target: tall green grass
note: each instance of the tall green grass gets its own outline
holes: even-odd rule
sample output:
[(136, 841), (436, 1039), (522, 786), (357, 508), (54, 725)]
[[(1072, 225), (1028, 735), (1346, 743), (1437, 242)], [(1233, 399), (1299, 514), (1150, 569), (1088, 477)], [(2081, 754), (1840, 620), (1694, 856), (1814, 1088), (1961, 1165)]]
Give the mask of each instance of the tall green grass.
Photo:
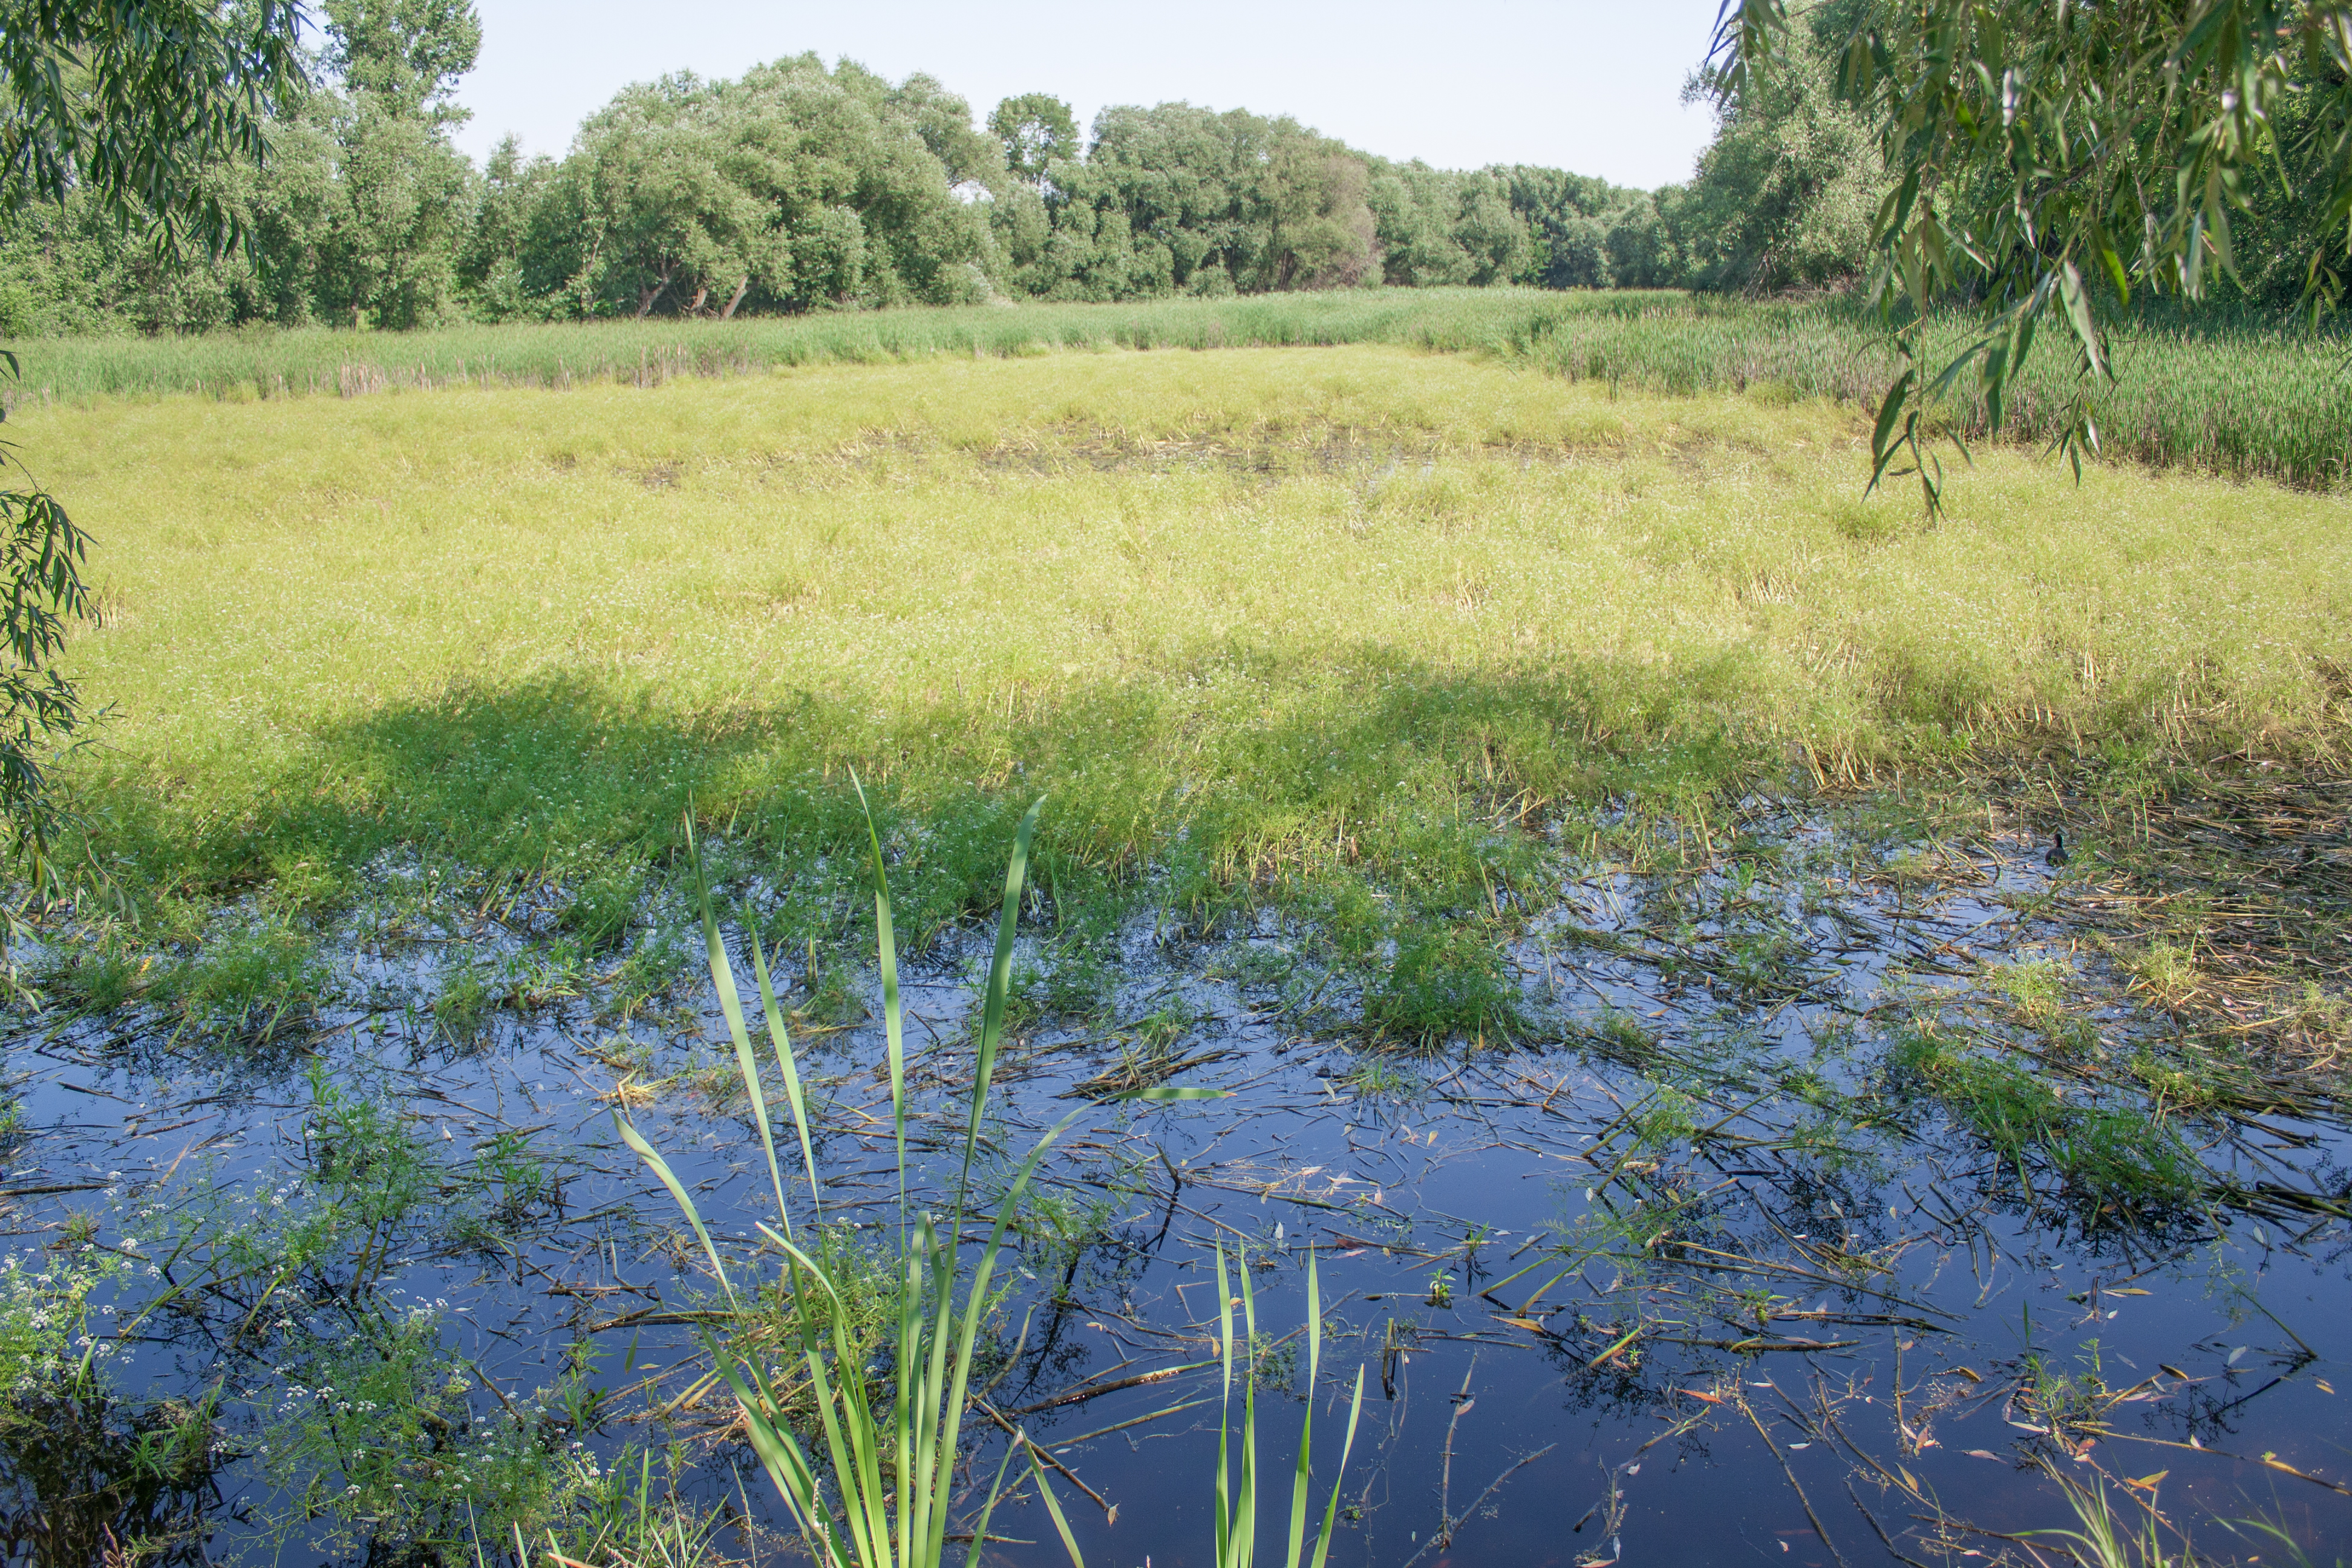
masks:
[[(22, 346), (27, 376), (14, 404), (198, 394), (228, 400), (480, 386), (654, 385), (681, 376), (764, 374), (811, 364), (1115, 350), (1194, 350), (1382, 342), (1508, 356), (1570, 378), (1669, 395), (1745, 391), (1875, 405), (1898, 370), (1879, 320), (1851, 299), (1760, 302), (1659, 291), (1559, 293), (1516, 289), (1393, 289), (1122, 304), (964, 307), (709, 322), (671, 320), (465, 327), (403, 334), (262, 330), (188, 338), (56, 338)], [(2352, 461), (2352, 338), (2242, 310), (2144, 316), (2121, 325), (2116, 342), (2116, 381), (2095, 396), (2105, 449), (2115, 458), (2326, 487), (2343, 484)], [(2035, 354), (2012, 400), (2008, 437), (2036, 442), (2054, 437), (2077, 390), (2070, 356), (2053, 342)], [(1927, 357), (1937, 363), (1968, 342), (1976, 318), (1955, 310), (1930, 324)], [(1982, 400), (1963, 393), (1944, 410), (1949, 427), (1969, 437), (1987, 435)]]
[[(2114, 341), (2116, 380), (2092, 387), (2092, 403), (2106, 455), (2128, 461), (2336, 489), (2352, 473), (2352, 341), (2337, 331), (2307, 331), (2249, 312), (2218, 311), (2209, 316), (2151, 315), (2120, 325)], [(1528, 311), (1501, 342), (1427, 334), (1432, 346), (1500, 349), (1567, 377), (1683, 395), (1729, 389), (1875, 405), (1901, 368), (1878, 320), (1847, 300), (1798, 304), (1678, 298), (1641, 300), (1618, 311)], [(2003, 438), (2045, 443), (2058, 437), (2081, 390), (2072, 356), (2062, 342), (2045, 339), (2011, 397)], [(1979, 326), (1974, 315), (1951, 310), (1927, 323), (1921, 358), (1938, 369), (1966, 349)], [(1990, 435), (1986, 405), (1965, 376), (1940, 411), (1948, 427), (1970, 439)]]
[(94, 398), (199, 394), (227, 400), (479, 386), (571, 387), (593, 384), (655, 384), (684, 375), (757, 374), (821, 363), (866, 363), (940, 356), (1007, 357), (1059, 352), (1301, 346), (1378, 342), (1474, 346), (1504, 340), (1522, 316), (1621, 310), (1633, 300), (1671, 304), (1676, 294), (1552, 296), (1522, 289), (1301, 293), (1209, 300), (1175, 300), (1129, 304), (925, 308), (717, 321), (675, 320), (471, 326), (403, 333), (262, 329), (184, 337), (60, 337), (20, 345), (26, 373), (16, 400), (79, 404)]
[[(970, 1093), (961, 1162), (944, 1226), (909, 1203), (907, 1145), (908, 1103), (893, 913), (880, 836), (867, 812), (898, 1193), (895, 1248), (896, 1339), (887, 1387), (875, 1389), (850, 1337), (843, 1258), (831, 1248), (806, 1249), (796, 1237), (772, 1123), (740, 991), (688, 830), (709, 961), (772, 1180), (778, 1224), (757, 1226), (778, 1258), (798, 1330), (802, 1385), (795, 1389), (723, 1331), (707, 1339), (718, 1372), (734, 1394), (754, 1449), (816, 1560), (829, 1568), (935, 1568), (943, 1561), (979, 1329), (991, 1310), (994, 1268), (1021, 1196), (1044, 1155), (1086, 1108), (1065, 1116), (1034, 1145), (1000, 1196), (991, 1234), (967, 1270), (960, 1248), (985, 1109), (1010, 998), (1013, 937), (1042, 799), (1021, 819), (1006, 875)], [(1255, 1559), (1257, 1469), (1254, 1293), (1244, 1268), (1244, 1340), (1234, 1341), (1231, 1286), (1222, 1247), (1217, 1251), (1224, 1395), (1215, 1490), (1218, 1568), (1250, 1568)], [(761, 1012), (803, 1158), (811, 1223), (822, 1224), (823, 1196), (798, 1067), (760, 938), (751, 941)], [(740, 1321), (744, 1301), (685, 1184), (623, 1114), (615, 1119), (623, 1138), (670, 1192), (700, 1242), (723, 1296)], [(967, 1564), (977, 1564), (1010, 1465), (1022, 1456), (1074, 1564), (1084, 1558), (1026, 1431), (1015, 1432), (971, 1531)], [(1319, 1281), (1308, 1254), (1309, 1399), (1297, 1461), (1286, 1564), (1299, 1568), (1308, 1509), (1314, 1387), (1321, 1350)], [(1245, 1387), (1237, 1487), (1227, 1458), (1236, 1354)], [(822, 1434), (822, 1470), (790, 1415), (798, 1394), (812, 1405)], [(1216, 1098), (1220, 1090), (1160, 1085), (1111, 1098), (1159, 1101)], [(1335, 1476), (1313, 1564), (1323, 1568), (1335, 1526), (1339, 1479)], [(1343, 1476), (1361, 1409), (1363, 1373), (1360, 1366), (1340, 1469)]]

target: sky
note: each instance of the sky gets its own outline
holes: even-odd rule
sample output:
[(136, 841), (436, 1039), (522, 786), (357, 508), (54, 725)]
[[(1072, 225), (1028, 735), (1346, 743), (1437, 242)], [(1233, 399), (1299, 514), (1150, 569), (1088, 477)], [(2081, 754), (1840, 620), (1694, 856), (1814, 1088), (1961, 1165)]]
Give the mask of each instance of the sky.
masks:
[(634, 0), (476, 0), (485, 31), (480, 60), (457, 95), (473, 115), (457, 140), (478, 162), (509, 132), (530, 152), (562, 156), (578, 122), (627, 84), (685, 69), (708, 78), (732, 77), (759, 63), (814, 49), (829, 65), (845, 56), (893, 80), (924, 71), (968, 100), (980, 121), (1003, 97), (1042, 89), (1071, 103), (1083, 127), (1107, 104), (1181, 101), (1292, 118), (1369, 153), (1454, 168), (1511, 162), (1554, 166), (1643, 189), (1686, 179), (1713, 127), (1707, 110), (1680, 104), (1681, 84), (1706, 51), (1717, 0), (1454, 0), (1451, 5), (1288, 0), (1189, 0), (1185, 5), (1073, 5), (1065, 0), (858, 3), (854, 0), (700, 0), (678, 11)]

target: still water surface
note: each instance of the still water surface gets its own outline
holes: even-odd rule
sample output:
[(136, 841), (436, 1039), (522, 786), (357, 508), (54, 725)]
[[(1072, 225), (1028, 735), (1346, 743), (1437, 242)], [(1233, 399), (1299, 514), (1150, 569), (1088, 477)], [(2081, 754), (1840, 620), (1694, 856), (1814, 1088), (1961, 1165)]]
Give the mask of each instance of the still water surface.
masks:
[[(1318, 1498), (1332, 1471), (1358, 1367), (1368, 1388), (1332, 1561), (1375, 1565), (1780, 1563), (1813, 1568), (2021, 1554), (2016, 1536), (2074, 1524), (2054, 1476), (2099, 1488), (2131, 1528), (2154, 1519), (2218, 1559), (2287, 1561), (2266, 1520), (2321, 1563), (2352, 1551), (2352, 1422), (2344, 1394), (2347, 1158), (2339, 1106), (2175, 1121), (2200, 1173), (2188, 1202), (2099, 1186), (2034, 1142), (2007, 1146), (1890, 1066), (1924, 1029), (2060, 1084), (2078, 1142), (2159, 1121), (2161, 1103), (2098, 1067), (2179, 1034), (2103, 964), (2033, 843), (1862, 847), (1830, 821), (1787, 818), (1753, 837), (1770, 855), (1655, 878), (1601, 870), (1565, 888), (1515, 952), (1536, 1037), (1427, 1052), (1373, 1049), (1267, 984), (1301, 944), (1275, 920), (1211, 944), (1133, 932), (1114, 1026), (1030, 1028), (1002, 1064), (992, 1146), (1016, 1152), (1125, 1065), (1231, 1091), (1223, 1101), (1090, 1110), (1045, 1168), (986, 1398), (1100, 1499), (1061, 1486), (1089, 1563), (1173, 1568), (1212, 1561), (1216, 1241), (1249, 1262), (1265, 1354), (1266, 1551), (1276, 1552), (1303, 1397), (1316, 1410)], [(513, 921), (437, 934), (380, 929), (341, 955), (348, 998), (296, 1047), (238, 1063), (158, 1037), (137, 1019), (19, 1022), (6, 1058), (33, 1133), (5, 1173), (9, 1247), (34, 1261), (78, 1213), (130, 1268), (95, 1298), (110, 1385), (131, 1401), (221, 1392), (217, 1475), (162, 1509), (202, 1517), (207, 1556), (332, 1557), (324, 1534), (269, 1532), (289, 1495), (258, 1447), (268, 1417), (315, 1395), (279, 1358), (302, 1332), (412, 1313), (487, 1382), (468, 1400), (529, 1400), (597, 1348), (578, 1383), (608, 1397), (572, 1438), (592, 1456), (667, 1431), (698, 1439), (693, 1485), (783, 1528), (784, 1514), (742, 1448), (707, 1438), (728, 1413), (708, 1397), (677, 1408), (704, 1367), (688, 1313), (709, 1295), (668, 1199), (614, 1136), (615, 1083), (662, 1084), (627, 1101), (722, 1237), (747, 1251), (771, 1199), (756, 1138), (719, 1063), (716, 1005), (658, 1023), (597, 1022), (589, 998), (504, 1017), (483, 1041), (454, 1045), (419, 1005), (467, 954), (530, 942)], [(237, 1222), (290, 1249), (283, 1215), (317, 1194), (320, 1066), (339, 1092), (388, 1108), (477, 1222), (402, 1215), (335, 1266), (152, 1305)], [(805, 1037), (832, 1212), (877, 1224), (890, 1212), (888, 1091), (872, 1025)], [(977, 938), (950, 935), (910, 974), (907, 1001), (925, 1158), (945, 1177), (967, 1074)], [(990, 1561), (1062, 1561), (1043, 1511), (1025, 1502), (998, 1513)], [(1307, 1248), (1318, 1258), (1325, 1337), (1321, 1381), (1309, 1390), (1299, 1338)], [(2001, 974), (2021, 963), (2063, 978), (2058, 1012)], [(982, 1422), (981, 1487), (1000, 1449)]]

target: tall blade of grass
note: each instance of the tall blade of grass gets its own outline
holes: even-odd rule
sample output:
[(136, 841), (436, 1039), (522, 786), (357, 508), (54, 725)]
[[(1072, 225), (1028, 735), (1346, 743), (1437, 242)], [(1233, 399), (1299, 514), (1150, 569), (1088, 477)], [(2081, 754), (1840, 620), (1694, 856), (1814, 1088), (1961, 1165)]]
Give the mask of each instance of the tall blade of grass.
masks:
[(1029, 1442), (1024, 1433), (1018, 1435), (1018, 1445), (1029, 1450), (1032, 1472), (1040, 1494), (1075, 1568), (1084, 1568), (1082, 1554), (1063, 1510), (1046, 1479), (1043, 1464), (1034, 1445)]
[[(883, 990), (887, 1067), (891, 1089), (899, 1206), (899, 1238), (906, 1270), (900, 1284), (895, 1353), (892, 1419), (897, 1493), (901, 1504), (896, 1546), (900, 1568), (910, 1568), (919, 1545), (932, 1537), (930, 1469), (937, 1458), (939, 1404), (952, 1313), (953, 1262), (943, 1268), (927, 1216), (918, 1231), (918, 1245), (909, 1247), (906, 1226), (906, 1121), (903, 1024), (892, 905), (877, 826), (861, 779), (851, 773), (866, 818), (874, 885), (879, 973)], [(931, 1300), (937, 1321), (926, 1321), (924, 1302)], [(961, 1228), (961, 1213), (950, 1228), (950, 1249)], [(938, 1531), (944, 1550), (944, 1519)]]
[(723, 1264), (688, 1193), (659, 1154), (621, 1114), (615, 1113), (615, 1123), (625, 1143), (644, 1160), (679, 1204), (700, 1241), (730, 1304), (736, 1298)]
[(1243, 1306), (1244, 1353), (1247, 1358), (1243, 1367), (1244, 1405), (1240, 1484), (1235, 1503), (1235, 1534), (1244, 1546), (1241, 1560), (1244, 1568), (1255, 1562), (1258, 1465), (1255, 1401), (1257, 1332), (1255, 1329), (1254, 1283), (1245, 1251), (1239, 1260), (1240, 1292)]
[(1028, 856), (1045, 801), (1042, 795), (1024, 816), (1016, 832), (1015, 844), (1008, 868), (994, 950), (984, 998), (982, 1026), (978, 1047), (968, 1135), (955, 1207), (961, 1214), (988, 1086), (991, 1080), (1009, 994), (1010, 974), (1019, 907)]
[(872, 808), (855, 770), (850, 775), (866, 821), (875, 884), (878, 960), (883, 993), (887, 1065), (891, 1093), (902, 1237), (906, 1205), (906, 1108), (902, 1017), (893, 924), (884, 860)]
[(1360, 1363), (1352, 1398), (1349, 1419), (1345, 1436), (1341, 1459), (1332, 1484), (1311, 1568), (1325, 1568), (1333, 1540), (1338, 1503), (1362, 1406), (1366, 1369)]
[(1296, 1465), (1286, 1568), (1299, 1568), (1303, 1547), (1310, 1481), (1313, 1406), (1318, 1384), (1321, 1330), (1319, 1308), (1319, 1282), (1314, 1247), (1310, 1246), (1307, 1252), (1307, 1325), (1309, 1352), (1309, 1363), (1301, 1439)]
[(791, 1045), (761, 945), (755, 934), (751, 945), (755, 964), (755, 973), (774, 1054), (784, 1083), (789, 1107), (793, 1114), (812, 1195), (812, 1217), (822, 1223), (821, 1190), (814, 1163), (804, 1097), (796, 1067), (796, 1056)]
[[(693, 814), (690, 807), (685, 815), (688, 854), (694, 873), (709, 965), (735, 1050), (740, 1075), (749, 1095), (769, 1166), (783, 1228), (789, 1235), (791, 1223), (764, 1098), (738, 991), (715, 917), (703, 860), (694, 829)], [(752, 942), (756, 952), (760, 942), (755, 931)]]
[(1221, 1405), (1220, 1439), (1214, 1489), (1215, 1525), (1216, 1529), (1215, 1559), (1219, 1568), (1236, 1568), (1237, 1562), (1233, 1550), (1233, 1519), (1229, 1500), (1229, 1438), (1231, 1427), (1231, 1393), (1233, 1372), (1233, 1299), (1221, 1237), (1215, 1244), (1220, 1319)]
[(759, 1393), (747, 1386), (733, 1363), (721, 1357), (719, 1364), (738, 1400), (754, 1451), (777, 1488), (803, 1536), (815, 1550), (820, 1561), (829, 1564), (842, 1562), (816, 1476), (796, 1439), (775, 1425), (766, 1412), (777, 1408), (772, 1392), (754, 1366), (754, 1380)]
[(1023, 1444), (1017, 1442), (1008, 1444), (980, 1517), (974, 1527), (966, 1562), (967, 1568), (978, 1568), (987, 1537), (988, 1525), (995, 1505), (1002, 1494), (1003, 1479), (1014, 1456), (1022, 1450)]
[(849, 1443), (852, 1468), (836, 1468), (836, 1480), (866, 1561), (879, 1568), (891, 1561), (892, 1521), (889, 1497), (882, 1474), (883, 1448), (880, 1433), (874, 1419), (872, 1398), (856, 1352), (848, 1336), (846, 1310), (837, 1302), (831, 1326), (839, 1402)]
[(1018, 1202), (1045, 1152), (1087, 1110), (1082, 1106), (1067, 1113), (1043, 1135), (1021, 1165), (1003, 1195), (988, 1241), (981, 1251), (966, 1297), (951, 1384), (948, 1389), (941, 1432), (932, 1450), (934, 1497), (931, 1516), (933, 1537), (929, 1561), (935, 1562), (941, 1548), (961, 1417), (966, 1406), (976, 1335), (1004, 1237)]
[[(716, 1366), (736, 1394), (756, 1450), (808, 1540), (823, 1547), (824, 1560), (829, 1563), (843, 1562), (813, 1467), (791, 1433), (775, 1423), (771, 1413), (782, 1406), (756, 1359), (740, 1362), (713, 1338), (706, 1339)], [(615, 1121), (626, 1143), (643, 1158), (668, 1189), (701, 1240), (730, 1302), (737, 1299), (693, 1199), (663, 1160), (626, 1121), (616, 1115)], [(822, 1359), (809, 1335), (805, 1310), (800, 1314), (803, 1355), (838, 1475), (854, 1474), (847, 1447), (834, 1417), (833, 1400)], [(792, 1260), (794, 1300), (805, 1303), (802, 1269), (832, 1299), (832, 1316), (837, 1335), (845, 1314), (839, 1296), (814, 1260), (774, 1230), (761, 1226)], [(742, 1374), (748, 1369), (753, 1386), (747, 1386)]]

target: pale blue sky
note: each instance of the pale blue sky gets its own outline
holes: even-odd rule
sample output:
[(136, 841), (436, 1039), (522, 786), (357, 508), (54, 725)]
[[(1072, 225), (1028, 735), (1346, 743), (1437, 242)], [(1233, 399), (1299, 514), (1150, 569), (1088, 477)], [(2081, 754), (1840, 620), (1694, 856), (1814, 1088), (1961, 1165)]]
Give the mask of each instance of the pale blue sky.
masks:
[(1553, 165), (1643, 188), (1684, 179), (1712, 129), (1707, 112), (1679, 104), (1680, 84), (1706, 51), (1717, 1), (1463, 0), (1443, 6), (1369, 0), (1347, 4), (1187, 0), (1146, 7), (1048, 0), (813, 4), (803, 0), (699, 0), (677, 6), (614, 0), (476, 0), (486, 30), (481, 61), (458, 95), (474, 115), (458, 142), (478, 160), (509, 131), (532, 151), (562, 154), (577, 122), (625, 84), (683, 69), (724, 78), (761, 61), (814, 49), (830, 62), (845, 55), (893, 79), (925, 70), (970, 100), (981, 120), (1003, 96), (1044, 89), (1074, 104), (1083, 127), (1104, 104), (1179, 100), (1293, 117), (1373, 153), (1456, 168), (1510, 162)]

